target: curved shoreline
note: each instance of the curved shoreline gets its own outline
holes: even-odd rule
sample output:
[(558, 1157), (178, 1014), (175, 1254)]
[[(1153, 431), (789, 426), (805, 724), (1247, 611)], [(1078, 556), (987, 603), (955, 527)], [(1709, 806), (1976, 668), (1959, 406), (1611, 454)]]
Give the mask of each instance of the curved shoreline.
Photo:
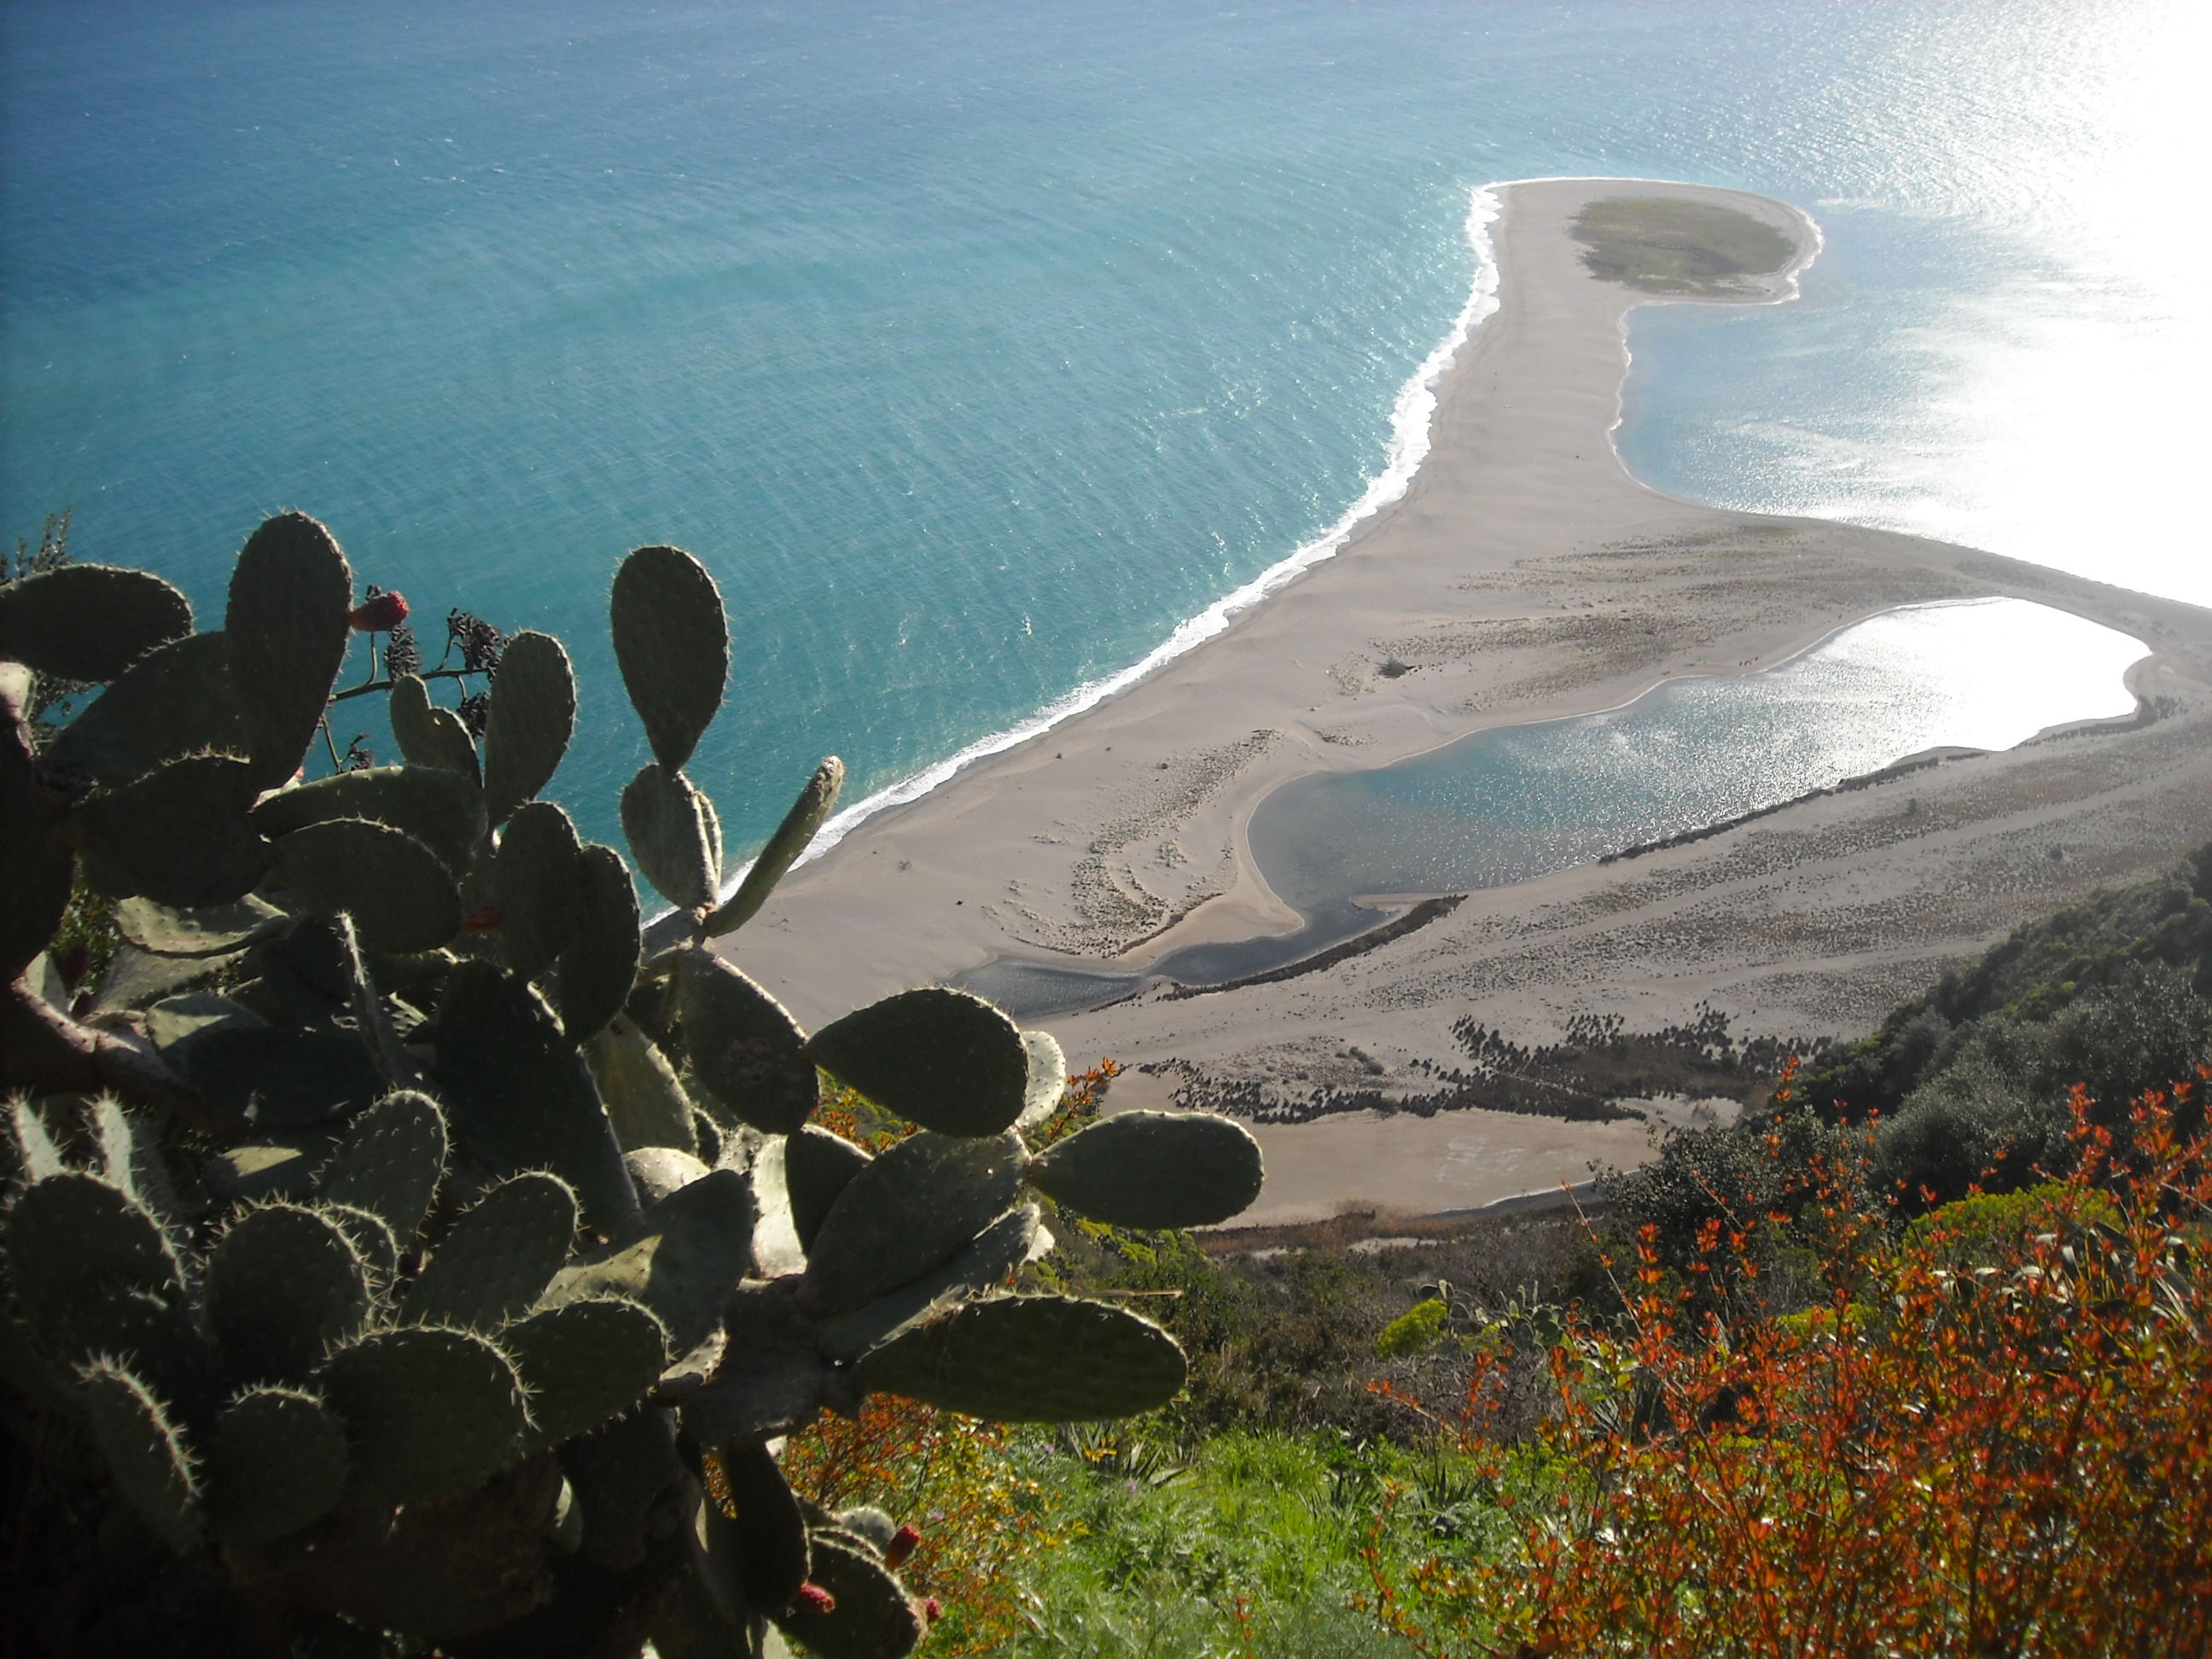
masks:
[[(1440, 386), (1481, 323), (1497, 309), (1499, 269), (1491, 228), (1502, 213), (1501, 191), (1540, 184), (1647, 186), (1667, 190), (1711, 190), (1663, 181), (1560, 175), (1496, 181), (1472, 187), (1462, 234), (1477, 258), (1469, 295), (1449, 330), (1396, 393), (1384, 467), (1329, 527), (1175, 628), (1165, 641), (1129, 666), (1078, 686), (1025, 720), (977, 739), (951, 755), (836, 812), (797, 862), (801, 866), (823, 856), (872, 817), (921, 799), (976, 763), (1048, 733), (1138, 683), (1224, 631), (1237, 617), (1346, 546), (1370, 520), (1390, 508), (1411, 488), (1430, 449)], [(1628, 305), (1621, 313), (1622, 388), (1632, 360), (1626, 339), (1627, 317), (1638, 303), (1698, 302), (1737, 305), (1783, 303), (1800, 296), (1796, 278), (1816, 260), (1825, 244), (1817, 221), (1791, 203), (1749, 192), (1718, 192), (1778, 210), (1795, 225), (1796, 253), (1769, 279), (1785, 290), (1760, 296), (1707, 297), (1654, 295)], [(734, 892), (751, 866), (750, 860), (725, 873), (723, 896)], [(1625, 419), (1618, 400), (1608, 440)], [(1664, 499), (1683, 501), (1644, 484)]]
[[(1673, 499), (1629, 475), (1613, 443), (1628, 368), (1625, 315), (1653, 297), (1589, 276), (1566, 228), (1583, 202), (1649, 192), (1802, 217), (1784, 205), (1706, 187), (1583, 179), (1501, 185), (1492, 237), (1499, 299), (1437, 384), (1427, 454), (1401, 495), (1208, 639), (1049, 729), (969, 763), (941, 787), (876, 814), (787, 878), (760, 915), (722, 947), (811, 1027), (903, 986), (952, 978), (1003, 955), (1085, 967), (1297, 927), (1255, 878), (1243, 831), (1254, 803), (1289, 776), (1385, 764), (1496, 726), (1595, 712), (1683, 674), (1738, 674), (1800, 654), (1837, 629), (1905, 604), (2008, 594), (2063, 608), (2149, 643), (2136, 685), (2162, 718), (2085, 743), (2038, 744), (1912, 775), (1909, 789), (1875, 787), (1792, 803), (1727, 834), (1479, 893), (1422, 926), (1290, 975), (1177, 1000), (1147, 994), (1049, 1023), (1079, 1064), (1107, 1054), (1127, 1065), (1115, 1104), (1167, 1104), (1165, 1060), (1275, 1099), (1330, 1084), (1387, 1091), (1453, 1057), (1460, 1018), (1542, 1041), (1577, 1012), (1618, 1012), (1655, 1030), (1709, 1002), (1748, 1029), (1848, 1036), (1990, 938), (2102, 884), (2148, 874), (2199, 841), (2212, 812), (2212, 612), (1929, 539), (1833, 522), (1713, 508)], [(1579, 1176), (1588, 1157), (1634, 1162), (1624, 1127), (1483, 1121), (1262, 1126), (1272, 1173), (1261, 1217), (1346, 1202), (1421, 1213)], [(1499, 1155), (1474, 1173), (1439, 1150), (1471, 1134)]]
[[(1173, 629), (1168, 638), (1132, 665), (1075, 688), (1027, 719), (972, 742), (952, 755), (835, 813), (796, 862), (803, 866), (825, 854), (870, 818), (924, 797), (974, 763), (1053, 731), (1146, 678), (1224, 631), (1241, 613), (1263, 602), (1290, 581), (1342, 549), (1366, 520), (1389, 507), (1409, 488), (1428, 452), (1437, 388), (1474, 331), (1496, 307), (1498, 268), (1487, 232), (1498, 213), (1496, 184), (1473, 188), (1462, 232), (1477, 260), (1469, 296), (1444, 338), (1401, 387), (1393, 402), (1392, 425), (1384, 467), (1329, 527)], [(734, 892), (751, 867), (750, 860), (724, 877), (723, 896)]]
[[(1109, 1054), (1125, 1065), (1115, 1105), (1170, 1104), (1173, 1076), (1197, 1074), (1240, 1097), (1292, 1103), (1313, 1089), (1415, 1090), (1425, 1067), (1456, 1064), (1453, 1024), (1471, 1018), (1524, 1042), (1551, 1040), (1576, 1012), (1615, 1012), (1656, 1030), (1711, 1005), (1751, 1030), (1853, 1036), (1951, 962), (2099, 885), (2148, 875), (2199, 841), (2212, 814), (2212, 613), (1971, 550), (1857, 526), (1708, 507), (1672, 498), (1629, 475), (1614, 444), (1628, 369), (1626, 313), (1655, 297), (1590, 276), (1567, 228), (1582, 204), (1610, 194), (1649, 192), (1802, 218), (1786, 205), (1706, 187), (1582, 179), (1501, 185), (1492, 232), (1498, 301), (1437, 382), (1425, 458), (1399, 498), (1209, 638), (1054, 726), (966, 763), (943, 785), (874, 815), (787, 878), (760, 915), (721, 947), (811, 1027), (903, 986), (950, 980), (1003, 955), (1088, 967), (1298, 926), (1255, 877), (1244, 831), (1255, 803), (1290, 776), (1384, 764), (1496, 726), (1595, 712), (1683, 674), (1739, 674), (1798, 655), (1838, 629), (1905, 604), (2008, 594), (2063, 608), (2150, 644), (2136, 684), (2162, 718), (2088, 743), (2035, 744), (1913, 775), (1910, 789), (1872, 788), (1794, 803), (1723, 836), (1473, 895), (1421, 926), (1285, 976), (1177, 1000), (1147, 992), (1049, 1024), (1078, 1064)], [(1356, 1205), (1416, 1213), (1466, 1206), (1640, 1157), (1642, 1128), (1471, 1113), (1459, 1124), (1392, 1117), (1259, 1126), (1271, 1172), (1255, 1222)]]

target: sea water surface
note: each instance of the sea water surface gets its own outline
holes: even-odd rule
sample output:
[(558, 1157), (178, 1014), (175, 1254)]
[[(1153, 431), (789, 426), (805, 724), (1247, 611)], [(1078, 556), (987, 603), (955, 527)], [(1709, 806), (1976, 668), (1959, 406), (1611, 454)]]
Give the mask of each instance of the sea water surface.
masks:
[(1651, 483), (1703, 500), (1893, 522), (2202, 601), (2212, 590), (2178, 447), (2212, 307), (2186, 258), (2197, 12), (2163, 0), (2015, 0), (1842, 7), (1811, 0), (1190, 6), (1174, 1), (609, 6), (570, 0), (9, 3), (0, 28), (0, 530), (21, 536), (66, 505), (81, 556), (149, 565), (181, 582), (211, 621), (235, 547), (267, 511), (297, 505), (330, 522), (364, 579), (404, 590), (430, 628), (450, 605), (561, 634), (576, 656), (587, 714), (554, 789), (593, 835), (615, 836), (615, 792), (647, 755), (605, 640), (606, 581), (628, 546), (670, 540), (698, 552), (721, 581), (737, 633), (731, 701), (690, 769), (718, 799), (733, 849), (757, 844), (822, 751), (847, 757), (859, 799), (939, 776), (951, 758), (1088, 698), (1401, 485), (1424, 437), (1420, 377), (1481, 299), (1480, 186), (1498, 179), (1578, 173), (1671, 177), (1774, 193), (1814, 212), (1827, 241), (1795, 306), (1638, 310), (1623, 454)]

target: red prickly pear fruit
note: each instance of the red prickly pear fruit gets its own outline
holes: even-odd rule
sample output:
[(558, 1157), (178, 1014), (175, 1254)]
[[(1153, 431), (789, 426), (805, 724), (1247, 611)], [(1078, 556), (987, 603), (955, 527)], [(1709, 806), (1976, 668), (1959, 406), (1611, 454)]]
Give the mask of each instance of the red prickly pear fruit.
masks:
[(470, 935), (497, 930), (501, 926), (501, 913), (496, 901), (489, 902), (469, 913), (463, 918), (463, 931)]
[(802, 1584), (797, 1597), (798, 1602), (817, 1613), (825, 1615), (834, 1612), (836, 1604), (835, 1596), (821, 1586), (810, 1582)]
[(902, 1525), (884, 1548), (884, 1558), (887, 1566), (896, 1570), (910, 1557), (922, 1538), (918, 1529), (911, 1525)]
[(387, 632), (403, 623), (409, 614), (409, 606), (403, 595), (397, 592), (373, 592), (368, 599), (351, 611), (349, 619), (354, 630), (368, 632)]

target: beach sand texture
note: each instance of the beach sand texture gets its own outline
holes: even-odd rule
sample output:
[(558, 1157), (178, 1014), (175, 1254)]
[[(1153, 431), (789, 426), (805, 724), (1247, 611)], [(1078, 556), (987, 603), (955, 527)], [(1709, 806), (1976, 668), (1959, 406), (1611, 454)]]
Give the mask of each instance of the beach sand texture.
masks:
[[(1795, 209), (1740, 192), (1644, 181), (1570, 179), (1499, 186), (1498, 305), (1440, 383), (1429, 453), (1402, 498), (1360, 525), (1341, 550), (1127, 690), (866, 822), (785, 881), (763, 914), (722, 947), (811, 1026), (896, 988), (946, 979), (1002, 957), (1139, 969), (1178, 945), (1291, 931), (1297, 921), (1255, 872), (1243, 832), (1258, 800), (1291, 776), (1383, 764), (1492, 726), (1617, 707), (1670, 676), (1748, 672), (1796, 653), (1837, 628), (1905, 602), (2007, 594), (2058, 606), (2148, 641), (2155, 653), (2133, 672), (2162, 718), (1950, 761), (1864, 790), (1814, 799), (1684, 847), (1476, 893), (1442, 918), (1322, 970), (1191, 997), (1149, 993), (1091, 1013), (1047, 1019), (1072, 1059), (1178, 1066), (1116, 1082), (1111, 1105), (1198, 1102), (1224, 1084), (1292, 1101), (1331, 1085), (1414, 1089), (1409, 1066), (1453, 1061), (1452, 1023), (1469, 1016), (1525, 1042), (1552, 1040), (1575, 1013), (1611, 1011), (1650, 1030), (1710, 1002), (1746, 1030), (1846, 1036), (2009, 927), (2102, 884), (2150, 873), (2212, 832), (2212, 612), (1927, 539), (1821, 521), (1717, 510), (1668, 498), (1631, 478), (1613, 450), (1633, 305), (1786, 301), (1818, 236)], [(1649, 1140), (1640, 1123), (1583, 1124), (1482, 1113), (1459, 1129), (1409, 1115), (1268, 1128), (1269, 1186), (1248, 1219), (1274, 1223), (1360, 1207), (1427, 1213), (1585, 1178), (1590, 1161), (1633, 1162)], [(1693, 246), (1734, 224), (1739, 262), (1702, 263)], [(1781, 269), (1747, 276), (1741, 261), (1787, 246)], [(1669, 252), (1668, 226), (1705, 224)]]

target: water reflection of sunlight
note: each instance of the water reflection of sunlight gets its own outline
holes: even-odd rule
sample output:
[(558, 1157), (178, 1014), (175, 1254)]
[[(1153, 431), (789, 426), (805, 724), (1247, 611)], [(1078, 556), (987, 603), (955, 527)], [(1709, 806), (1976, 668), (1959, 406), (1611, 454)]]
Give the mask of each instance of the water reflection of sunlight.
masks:
[[(1838, 477), (1820, 512), (1881, 521), (2197, 603), (2212, 601), (2212, 572), (2187, 479), (2200, 469), (2197, 408), (2212, 362), (2199, 234), (2194, 230), (2204, 66), (2212, 32), (2195, 0), (2043, 3), (1929, 15), (1923, 27), (1977, 33), (1982, 85), (1953, 92), (1939, 154), (1917, 156), (1918, 176), (1893, 179), (1898, 204), (1971, 218), (2021, 240), (2039, 274), (1960, 305), (1927, 342), (1929, 382), (1903, 445), (1878, 459), (1867, 490)], [(1900, 55), (1917, 50), (1909, 30), (1895, 42)]]
[(2148, 649), (2142, 641), (2054, 608), (2019, 599), (1993, 599), (1895, 610), (1848, 629), (1773, 677), (1778, 681), (1795, 672), (1832, 681), (1838, 676), (1895, 688), (1890, 702), (1906, 718), (1885, 735), (1885, 744), (1901, 754), (1944, 744), (2000, 750), (2018, 744), (2049, 726), (2126, 715), (2136, 703), (2122, 677)]

